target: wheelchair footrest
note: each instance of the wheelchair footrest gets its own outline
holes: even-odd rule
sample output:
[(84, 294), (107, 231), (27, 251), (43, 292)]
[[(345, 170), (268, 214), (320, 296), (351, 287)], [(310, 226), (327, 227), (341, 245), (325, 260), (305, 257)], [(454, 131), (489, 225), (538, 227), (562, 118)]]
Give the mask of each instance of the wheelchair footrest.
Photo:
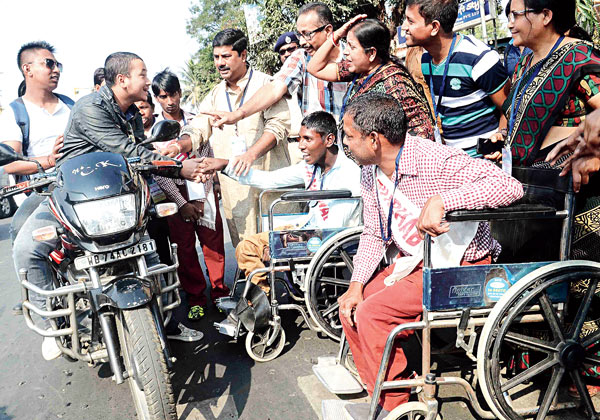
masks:
[(318, 357), (318, 363), (312, 367), (314, 373), (329, 392), (336, 394), (355, 394), (363, 392), (363, 387), (349, 371), (344, 366), (340, 365), (335, 357)]
[(223, 311), (227, 315), (233, 311), (234, 311), (237, 305), (238, 301), (238, 299), (231, 297), (227, 296), (229, 297), (225, 297), (216, 299), (216, 305), (219, 310)]
[(227, 318), (220, 322), (214, 322), (213, 324), (215, 328), (219, 331), (219, 333), (232, 337), (236, 337), (236, 335), (237, 323), (232, 320), (231, 317), (227, 317)]
[(322, 416), (323, 420), (349, 420), (351, 416), (349, 416), (344, 408), (346, 404), (349, 404), (349, 402), (342, 400), (322, 400)]

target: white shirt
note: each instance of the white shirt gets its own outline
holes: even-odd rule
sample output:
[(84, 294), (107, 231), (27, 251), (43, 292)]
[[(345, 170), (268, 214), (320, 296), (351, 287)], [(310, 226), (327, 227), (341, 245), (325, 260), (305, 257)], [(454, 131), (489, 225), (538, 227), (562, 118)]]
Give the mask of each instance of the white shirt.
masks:
[[(45, 109), (36, 105), (25, 99), (23, 99), (29, 118), (29, 144), (26, 153), (27, 157), (34, 157), (47, 156), (51, 154), (56, 138), (60, 135), (64, 134), (70, 115), (70, 110), (68, 106), (59, 99), (56, 107), (52, 114)], [(23, 142), (21, 130), (16, 121), (12, 107), (7, 106), (0, 116), (0, 142), (13, 141)]]
[[(326, 174), (322, 176), (321, 168), (315, 165), (310, 165), (303, 161), (291, 166), (273, 171), (264, 171), (251, 169), (247, 175), (239, 177), (234, 174), (233, 168), (230, 163), (225, 169), (223, 173), (243, 184), (262, 189), (278, 188), (297, 185), (303, 183), (307, 190), (350, 190), (353, 196), (360, 196), (360, 168), (340, 151), (333, 166)], [(359, 221), (359, 214), (360, 206), (357, 200), (338, 199), (315, 202), (311, 202), (308, 217), (299, 223), (300, 227), (307, 228), (335, 228), (356, 226)]]

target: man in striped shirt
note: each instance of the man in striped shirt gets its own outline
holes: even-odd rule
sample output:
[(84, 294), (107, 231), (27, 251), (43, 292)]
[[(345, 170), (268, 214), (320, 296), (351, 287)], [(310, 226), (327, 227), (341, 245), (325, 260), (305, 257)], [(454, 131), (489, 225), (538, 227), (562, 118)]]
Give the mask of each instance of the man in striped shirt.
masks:
[[(380, 362), (389, 332), (397, 325), (415, 321), (421, 316), (423, 288), (422, 269), (422, 242), (425, 233), (438, 237), (437, 241), (450, 241), (453, 256), (443, 259), (448, 266), (487, 264), (500, 253), (500, 245), (492, 238), (488, 223), (473, 224), (467, 234), (459, 223), (451, 229), (448, 223), (442, 222), (445, 213), (450, 210), (506, 206), (523, 195), (522, 185), (488, 160), (470, 158), (460, 150), (406, 134), (406, 119), (400, 106), (393, 97), (379, 93), (367, 93), (352, 101), (344, 114), (344, 142), (362, 166), (361, 182), (364, 228), (353, 263), (354, 269), (348, 291), (338, 299), (341, 322), (361, 378), (366, 383), (368, 392), (372, 394)], [(410, 372), (406, 372), (407, 362), (401, 346), (397, 346), (385, 380), (406, 379)], [(385, 410), (390, 411), (397, 406), (408, 401), (409, 392), (383, 392), (382, 410), (376, 419), (385, 418)], [(367, 418), (368, 405), (346, 405), (347, 410), (354, 420)], [(379, 272), (374, 272), (386, 254), (393, 263)], [(461, 244), (451, 242), (458, 232), (464, 239)], [(407, 331), (400, 336), (406, 338), (412, 333)], [(455, 247), (461, 247), (459, 252), (454, 253)]]
[(406, 32), (407, 46), (423, 46), (426, 51), (422, 58), (422, 71), (431, 92), (435, 113), (441, 120), (444, 140), (447, 145), (461, 148), (474, 156), (478, 138), (489, 138), (507, 125), (505, 119), (500, 120), (501, 108), (511, 88), (507, 72), (502, 63), (499, 55), (473, 36), (456, 34), (452, 30), (458, 14), (458, 0), (407, 0), (406, 18), (401, 28)]

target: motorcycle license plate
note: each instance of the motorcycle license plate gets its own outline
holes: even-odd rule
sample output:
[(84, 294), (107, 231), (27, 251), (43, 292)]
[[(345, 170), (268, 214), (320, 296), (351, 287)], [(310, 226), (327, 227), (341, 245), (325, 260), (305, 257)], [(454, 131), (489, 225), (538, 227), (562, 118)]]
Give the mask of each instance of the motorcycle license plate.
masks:
[(104, 253), (92, 254), (75, 258), (75, 265), (76, 269), (80, 270), (113, 262), (146, 254), (153, 252), (156, 248), (154, 239), (149, 241), (142, 242), (128, 248), (116, 251), (112, 251)]

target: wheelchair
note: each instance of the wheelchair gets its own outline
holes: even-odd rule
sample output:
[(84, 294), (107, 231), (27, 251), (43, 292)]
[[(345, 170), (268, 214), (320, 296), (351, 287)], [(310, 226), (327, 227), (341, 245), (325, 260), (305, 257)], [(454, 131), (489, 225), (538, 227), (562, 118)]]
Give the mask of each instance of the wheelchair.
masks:
[[(249, 356), (256, 361), (265, 362), (275, 359), (284, 349), (286, 338), (281, 322), (280, 311), (293, 310), (299, 312), (307, 326), (312, 330), (339, 341), (343, 330), (339, 320), (337, 299), (348, 289), (353, 268), (352, 259), (357, 250), (362, 228), (360, 219), (362, 215), (361, 197), (352, 197), (350, 190), (333, 190), (311, 191), (292, 189), (279, 189), (262, 191), (259, 199), (260, 229), (269, 231), (269, 260), (264, 269), (256, 269), (246, 278), (240, 278), (240, 271), (238, 267), (230, 297), (217, 299), (217, 307), (227, 315), (225, 321), (213, 323), (219, 332), (236, 340), (245, 335), (245, 347)], [(278, 213), (276, 207), (297, 209), (323, 200), (343, 200), (355, 205), (354, 213), (357, 226), (320, 229), (291, 229), (274, 230), (274, 226), (288, 226), (290, 221), (307, 213)], [(268, 296), (250, 280), (259, 273), (267, 273), (270, 287)], [(276, 284), (282, 284), (287, 296), (287, 303), (278, 302)], [(264, 214), (265, 203), (271, 194), (282, 194), (268, 206), (268, 213)], [(236, 296), (237, 285), (244, 285), (241, 295)]]
[[(527, 168), (513, 168), (513, 176), (522, 182), (526, 194), (521, 200), (505, 208), (450, 212), (445, 216), (448, 222), (490, 221), (493, 235), (503, 246), (504, 259), (495, 264), (444, 268), (433, 268), (431, 258), (431, 238), (426, 236), (424, 248), (423, 293), (423, 313), (421, 321), (398, 325), (388, 334), (371, 400), (368, 420), (375, 419), (382, 391), (412, 389), (411, 400), (395, 408), (386, 416), (385, 420), (439, 418), (440, 402), (437, 396), (439, 388), (446, 385), (460, 385), (465, 392), (472, 409), (479, 418), (517, 420), (532, 417), (541, 420), (554, 411), (567, 410), (571, 418), (600, 419), (582, 377), (582, 370), (600, 364), (600, 329), (588, 328), (600, 317), (597, 299), (600, 295), (600, 263), (582, 260), (569, 260), (574, 206), (574, 196), (569, 177), (558, 178), (558, 171)], [(338, 357), (322, 357), (312, 370), (329, 391), (338, 394), (362, 393), (363, 385), (352, 372), (347, 342), (342, 338)], [(402, 380), (385, 380), (396, 339), (401, 332), (413, 330), (421, 345), (421, 371), (414, 378)], [(433, 357), (449, 350), (432, 348), (432, 331), (443, 328), (456, 330), (455, 350), (464, 351), (477, 372), (443, 377), (432, 367)], [(343, 408), (347, 402), (342, 400), (323, 400), (323, 420), (347, 418)], [(580, 397), (572, 397), (565, 390), (572, 381)], [(558, 251), (558, 262), (549, 262), (547, 257)], [(480, 403), (476, 389), (483, 397), (489, 409)], [(559, 234), (560, 241), (552, 241), (550, 233)], [(472, 385), (476, 376), (477, 387)], [(406, 354), (409, 359), (417, 356)]]

